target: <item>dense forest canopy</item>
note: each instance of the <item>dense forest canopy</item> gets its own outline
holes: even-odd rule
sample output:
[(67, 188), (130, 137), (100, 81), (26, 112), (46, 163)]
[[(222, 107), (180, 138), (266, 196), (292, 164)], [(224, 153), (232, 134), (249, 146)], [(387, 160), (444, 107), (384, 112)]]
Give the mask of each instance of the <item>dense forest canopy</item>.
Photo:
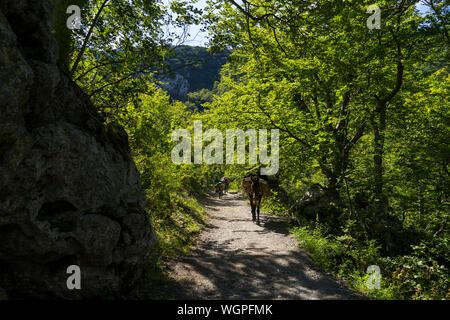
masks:
[[(187, 234), (178, 235), (167, 220), (175, 213), (186, 220), (198, 207), (192, 196), (203, 192), (217, 175), (229, 175), (236, 183), (246, 174), (259, 168), (254, 165), (176, 165), (171, 161), (172, 131), (178, 128), (192, 129), (194, 120), (201, 120), (205, 129), (278, 129), (280, 133), (280, 171), (272, 178), (274, 196), (266, 202), (266, 210), (289, 217), (296, 226), (295, 231), (324, 265), (339, 275), (362, 282), (367, 266), (375, 264), (381, 267), (385, 276), (381, 296), (393, 298), (449, 298), (449, 234), (448, 223), (450, 187), (449, 120), (449, 9), (447, 1), (429, 0), (420, 1), (392, 0), (377, 1), (381, 16), (379, 28), (369, 28), (367, 8), (376, 3), (365, 0), (338, 1), (296, 0), (210, 0), (202, 12), (185, 1), (171, 1), (172, 17), (159, 1), (79, 0), (75, 1), (55, 1), (55, 31), (60, 47), (60, 65), (82, 87), (104, 117), (104, 122), (118, 122), (126, 128), (148, 201), (148, 208), (157, 232), (169, 249)], [(223, 53), (209, 56), (213, 66), (221, 66), (230, 51), (227, 62), (220, 71), (220, 81), (215, 85), (216, 70), (183, 66), (190, 63), (182, 54), (205, 49), (173, 46), (175, 35), (162, 32), (169, 25), (185, 26), (203, 22), (210, 34), (209, 51)], [(188, 73), (195, 83), (188, 99), (170, 96), (161, 89), (157, 75), (171, 72)], [(69, 31), (65, 26), (65, 10), (70, 3), (81, 6), (82, 28)], [(304, 194), (318, 194), (320, 200), (313, 212), (304, 211)]]

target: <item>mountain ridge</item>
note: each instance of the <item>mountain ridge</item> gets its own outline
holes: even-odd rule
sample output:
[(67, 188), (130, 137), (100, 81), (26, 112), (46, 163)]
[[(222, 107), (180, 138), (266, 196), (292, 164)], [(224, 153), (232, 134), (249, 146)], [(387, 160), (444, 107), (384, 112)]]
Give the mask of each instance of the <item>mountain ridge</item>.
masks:
[(158, 80), (162, 83), (159, 86), (169, 94), (172, 99), (184, 101), (188, 100), (188, 94), (206, 89), (211, 91), (214, 87), (214, 84), (220, 80), (220, 71), (222, 67), (227, 61), (230, 52), (226, 51), (214, 54), (209, 53), (205, 47), (183, 45), (175, 48), (174, 56), (167, 60), (168, 72), (157, 76)]

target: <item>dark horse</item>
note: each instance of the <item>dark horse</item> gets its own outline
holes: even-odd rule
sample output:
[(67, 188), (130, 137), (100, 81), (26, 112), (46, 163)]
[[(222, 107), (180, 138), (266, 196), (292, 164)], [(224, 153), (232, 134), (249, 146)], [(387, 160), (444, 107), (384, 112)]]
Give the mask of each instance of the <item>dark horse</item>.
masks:
[(225, 186), (226, 185), (222, 182), (218, 182), (220, 183), (215, 184), (214, 189), (217, 196), (218, 194), (219, 199), (221, 199), (221, 197), (222, 197)]
[(252, 221), (256, 220), (259, 224), (259, 218), (261, 201), (263, 196), (263, 190), (258, 175), (253, 175), (248, 178), (244, 178), (242, 182), (242, 188), (247, 194), (250, 202), (252, 215)]
[(222, 184), (223, 182), (224, 188), (224, 192), (227, 193), (228, 191), (229, 185), (231, 181), (231, 179), (229, 177), (225, 176), (223, 176), (220, 181)]

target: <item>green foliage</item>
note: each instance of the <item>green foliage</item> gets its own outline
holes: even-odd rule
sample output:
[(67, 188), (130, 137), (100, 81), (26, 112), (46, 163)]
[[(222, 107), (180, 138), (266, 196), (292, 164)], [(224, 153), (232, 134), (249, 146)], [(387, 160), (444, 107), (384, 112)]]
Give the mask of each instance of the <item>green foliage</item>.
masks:
[[(55, 33), (61, 49), (61, 65), (69, 71), (76, 83), (82, 87), (99, 109), (108, 117), (124, 107), (130, 102), (138, 100), (141, 93), (146, 93), (148, 82), (156, 82), (155, 74), (167, 72), (168, 68), (167, 61), (173, 53), (172, 43), (182, 36), (175, 33), (172, 29), (177, 26), (197, 22), (200, 12), (191, 5), (181, 0), (171, 1), (170, 5), (174, 9), (173, 13), (169, 13), (161, 1), (132, 0), (128, 1), (118, 0), (80, 0), (70, 4), (80, 5), (82, 28), (72, 30), (66, 29), (65, 22), (68, 16), (65, 12), (67, 1), (56, 2), (55, 15)], [(176, 14), (176, 19), (171, 15)]]
[[(402, 299), (448, 299), (449, 267), (448, 201), (450, 197), (449, 152), (449, 42), (447, 26), (449, 11), (442, 1), (427, 2), (430, 11), (422, 15), (415, 7), (416, 1), (381, 1), (377, 3), (383, 12), (381, 29), (369, 30), (366, 25), (368, 0), (340, 1), (292, 0), (256, 0), (249, 2), (211, 0), (204, 17), (212, 37), (210, 52), (222, 52), (212, 58), (204, 48), (181, 46), (173, 52), (171, 34), (166, 39), (163, 30), (164, 21), (183, 27), (198, 20), (200, 12), (186, 1), (173, 1), (171, 7), (177, 18), (168, 16), (160, 1), (81, 0), (83, 29), (69, 33), (64, 27), (65, 20), (58, 16), (54, 29), (61, 48), (61, 62), (104, 115), (107, 122), (118, 122), (126, 128), (147, 199), (148, 212), (160, 240), (155, 260), (160, 268), (165, 257), (186, 252), (205, 219), (204, 211), (194, 199), (215, 179), (225, 174), (232, 179), (231, 189), (239, 189), (242, 176), (258, 169), (258, 165), (174, 165), (170, 156), (174, 144), (169, 137), (176, 128), (192, 128), (192, 120), (202, 120), (204, 129), (280, 129), (280, 169), (274, 178), (279, 186), (263, 204), (266, 211), (291, 217), (298, 225), (293, 232), (319, 265), (346, 280), (348, 284), (377, 298)], [(186, 77), (194, 79), (185, 103), (176, 102), (154, 84), (158, 75), (167, 74), (167, 66)], [(332, 198), (327, 205), (329, 216), (317, 211), (315, 221), (296, 206), (313, 185), (320, 185)], [(368, 291), (366, 268), (374, 263), (382, 269), (382, 289)], [(221, 70), (219, 84), (217, 72), (231, 51), (227, 64)], [(64, 10), (66, 2), (56, 3), (58, 15)], [(213, 63), (205, 65), (203, 56), (211, 58)]]
[[(151, 287), (165, 284), (167, 280), (164, 269), (164, 261), (169, 257), (186, 252), (192, 245), (206, 218), (205, 211), (195, 198), (203, 192), (204, 179), (202, 168), (193, 166), (176, 166), (171, 159), (171, 150), (174, 144), (171, 140), (171, 133), (175, 129), (189, 126), (191, 116), (181, 102), (171, 102), (169, 96), (157, 87), (155, 74), (167, 72), (167, 60), (173, 53), (172, 43), (179, 37), (170, 28), (198, 22), (199, 11), (186, 1), (179, 0), (171, 1), (170, 5), (176, 18), (172, 17), (161, 1), (133, 0), (92, 0), (58, 1), (54, 0), (54, 32), (60, 51), (60, 66), (83, 90), (102, 116), (105, 122), (105, 130), (114, 130), (116, 122), (120, 124), (127, 130), (133, 158), (139, 171), (147, 202), (147, 211), (159, 240), (157, 248), (153, 250), (147, 277)], [(81, 10), (81, 28), (72, 30), (66, 27), (67, 14), (65, 9), (72, 4), (78, 5)], [(158, 297), (159, 293), (148, 286), (136, 290), (145, 292), (144, 297)]]
[(285, 214), (288, 209), (286, 207), (280, 199), (277, 191), (275, 190), (271, 190), (271, 196), (269, 197), (264, 197), (261, 204), (261, 210), (265, 212), (268, 212), (275, 215), (281, 215)]
[[(380, 248), (375, 241), (359, 242), (348, 235), (337, 237), (323, 235), (320, 226), (311, 231), (308, 227), (294, 227), (290, 229), (299, 241), (301, 246), (310, 252), (314, 261), (326, 270), (335, 274), (338, 278), (342, 279), (350, 286), (375, 298), (386, 299), (450, 299), (450, 280), (448, 269), (443, 265), (441, 265), (425, 251), (432, 247), (430, 243), (424, 244), (414, 247), (413, 254), (395, 257), (382, 257), (379, 252)], [(370, 289), (365, 285), (369, 275), (365, 272), (369, 265), (379, 265), (381, 272), (381, 284), (379, 289)]]
[[(236, 2), (211, 1), (206, 17), (213, 37), (211, 44), (217, 51), (228, 47), (233, 51), (223, 69), (219, 89), (203, 116), (213, 128), (276, 128), (280, 130), (280, 169), (276, 177), (279, 186), (274, 197), (265, 201), (264, 209), (293, 219), (300, 227), (294, 232), (319, 264), (340, 276), (344, 276), (354, 287), (367, 292), (365, 268), (371, 264), (381, 265), (384, 276), (382, 289), (369, 293), (375, 297), (410, 299), (447, 298), (448, 276), (438, 270), (433, 277), (418, 262), (428, 260), (428, 266), (442, 271), (437, 265), (448, 269), (448, 200), (450, 195), (449, 170), (449, 72), (448, 68), (449, 46), (447, 26), (449, 11), (442, 1), (436, 1), (424, 15), (415, 8), (416, 1), (378, 1), (382, 12), (381, 29), (369, 30), (366, 25), (368, 1), (300, 1), (256, 0), (240, 5)], [(335, 208), (333, 215), (324, 216), (330, 221), (315, 221), (302, 215), (301, 197), (315, 184), (322, 185), (329, 194), (336, 195), (328, 205)], [(403, 262), (411, 264), (411, 271), (402, 278), (404, 289), (394, 280), (392, 266), (400, 266)], [(253, 169), (248, 164), (235, 168), (224, 167), (226, 174), (238, 177)], [(420, 294), (412, 289), (414, 285), (420, 284)]]
[(149, 212), (153, 215), (157, 224), (160, 216), (164, 219), (172, 214), (178, 208), (191, 209), (195, 212), (199, 210), (193, 204), (187, 200), (189, 196), (202, 192), (201, 167), (173, 164), (171, 157), (171, 151), (175, 143), (171, 139), (171, 134), (174, 129), (188, 127), (189, 114), (185, 110), (185, 106), (179, 102), (171, 103), (168, 95), (160, 89), (153, 88), (148, 94), (141, 95), (138, 103), (130, 103), (122, 114), (114, 119), (124, 126), (128, 133), (131, 147), (137, 167), (141, 174), (141, 182), (147, 196)]
[(187, 101), (185, 103), (189, 110), (196, 111), (200, 111), (200, 112), (204, 110), (203, 106), (205, 103), (209, 103), (213, 102), (213, 93), (211, 90), (205, 89), (201, 89), (201, 90), (193, 92), (188, 93), (187, 97)]
[(448, 268), (438, 264), (437, 261), (427, 256), (423, 256), (419, 252), (415, 252), (411, 255), (396, 257), (388, 257), (380, 259), (380, 261), (386, 271), (390, 283), (395, 289), (398, 296), (404, 299), (450, 299), (450, 281)]
[(168, 95), (160, 89), (149, 87), (149, 92), (140, 96), (138, 103), (131, 103), (127, 105), (123, 112), (113, 119), (124, 126), (129, 136), (130, 145), (136, 165), (140, 173), (141, 181), (147, 200), (147, 210), (150, 216), (152, 225), (158, 237), (157, 247), (153, 250), (151, 262), (147, 277), (148, 285), (141, 288), (143, 297), (158, 297), (160, 293), (148, 287), (155, 287), (167, 286), (169, 282), (166, 275), (165, 263), (168, 258), (187, 253), (195, 242), (196, 235), (200, 232), (206, 219), (206, 212), (196, 199), (203, 191), (204, 181), (201, 167), (182, 165), (176, 165), (172, 162), (171, 153), (174, 144), (171, 140), (171, 134), (174, 129), (188, 127), (190, 120), (190, 115), (186, 112), (184, 104), (177, 102), (171, 103)]
[(153, 74), (164, 67), (163, 61), (165, 56), (169, 55), (169, 44), (165, 42), (162, 30), (161, 32), (163, 13), (160, 2), (137, 0), (128, 1), (116, 0), (91, 0), (81, 7), (82, 19), (82, 29), (72, 31), (74, 42), (70, 58), (69, 69), (74, 79), (86, 92), (99, 109), (108, 116), (123, 108), (131, 101), (136, 101), (140, 94), (146, 92), (148, 82), (153, 79)]
[[(327, 185), (333, 188), (339, 187), (349, 165), (350, 154), (358, 141), (367, 131), (369, 120), (374, 115), (378, 97), (384, 96), (395, 85), (397, 64), (395, 58), (385, 59), (386, 55), (395, 57), (397, 51), (396, 42), (400, 37), (406, 46), (420, 35), (415, 27), (422, 19), (410, 8), (403, 12), (404, 16), (385, 18), (386, 28), (394, 27), (397, 32), (368, 32), (363, 14), (364, 0), (348, 5), (338, 2), (293, 1), (285, 11), (279, 1), (262, 1), (260, 7), (256, 1), (247, 11), (250, 16), (268, 17), (264, 19), (250, 18), (231, 6), (224, 6), (213, 29), (216, 33), (213, 43), (219, 46), (221, 41), (238, 43), (230, 59), (230, 63), (224, 68), (221, 86), (231, 89), (216, 99), (210, 107), (215, 117), (224, 121), (245, 126), (250, 116), (254, 126), (278, 128), (282, 134), (282, 149), (290, 149), (283, 153), (283, 161), (291, 167), (295, 165), (295, 171), (303, 172), (303, 167), (310, 167), (309, 171), (320, 171), (326, 179)], [(226, 28), (228, 37), (223, 40), (221, 30)], [(411, 51), (410, 56), (416, 57), (417, 51)], [(316, 9), (308, 10), (312, 5)]]

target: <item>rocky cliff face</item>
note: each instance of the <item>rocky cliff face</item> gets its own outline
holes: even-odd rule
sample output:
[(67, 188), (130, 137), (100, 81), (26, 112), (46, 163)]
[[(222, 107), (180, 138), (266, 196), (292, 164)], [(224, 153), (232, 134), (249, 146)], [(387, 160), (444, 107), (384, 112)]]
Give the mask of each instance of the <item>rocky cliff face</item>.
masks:
[(175, 98), (180, 99), (186, 96), (189, 91), (189, 86), (190, 88), (189, 82), (184, 76), (178, 73), (177, 73), (173, 76), (161, 76), (159, 80), (164, 84), (160, 85), (160, 87), (168, 93), (171, 97)]
[[(0, 284), (11, 297), (38, 297), (79, 298), (117, 296), (127, 289), (140, 274), (156, 238), (144, 209), (144, 201), (138, 173), (130, 156), (126, 132), (119, 126), (104, 126), (86, 97), (57, 67), (57, 44), (51, 33), (52, 8), (48, 0), (0, 0)], [(69, 276), (66, 272), (69, 265), (78, 265), (81, 270), (81, 290), (68, 290), (66, 283)]]
[(227, 62), (227, 58), (231, 52), (225, 51), (220, 53), (212, 54), (208, 52), (207, 48), (183, 45), (179, 46), (174, 49), (175, 55), (166, 62), (172, 72), (167, 74), (162, 74), (156, 77), (163, 83), (160, 87), (168, 93), (174, 99), (185, 101), (188, 93), (198, 91), (202, 89), (207, 89), (212, 90), (216, 81), (220, 81), (220, 71), (223, 65)]

